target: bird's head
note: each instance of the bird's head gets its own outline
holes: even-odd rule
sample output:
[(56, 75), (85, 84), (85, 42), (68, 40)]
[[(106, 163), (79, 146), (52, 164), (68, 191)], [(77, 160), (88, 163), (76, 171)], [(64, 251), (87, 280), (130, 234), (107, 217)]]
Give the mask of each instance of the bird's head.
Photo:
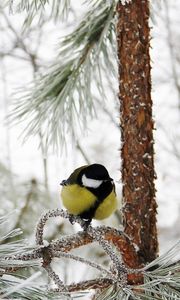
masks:
[(104, 182), (113, 182), (113, 180), (109, 175), (108, 171), (107, 170), (103, 165), (99, 164), (90, 164), (92, 165), (88, 165), (82, 166), (74, 170), (67, 180), (63, 180), (61, 183), (62, 187), (63, 186), (74, 184), (76, 183), (82, 186), (89, 188), (98, 188)]
[(107, 170), (103, 165), (99, 164), (92, 164), (90, 165), (85, 167), (84, 166), (80, 172), (79, 171), (78, 178), (79, 184), (88, 188), (97, 188), (104, 182), (113, 182), (113, 180), (109, 175), (108, 171)]

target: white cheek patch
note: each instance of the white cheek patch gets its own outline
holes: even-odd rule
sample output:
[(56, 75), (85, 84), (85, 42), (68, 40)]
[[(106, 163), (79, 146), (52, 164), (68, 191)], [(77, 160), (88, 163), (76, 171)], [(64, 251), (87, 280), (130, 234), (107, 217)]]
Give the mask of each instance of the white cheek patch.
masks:
[(102, 184), (103, 180), (98, 180), (87, 178), (85, 174), (82, 176), (82, 184), (86, 187), (97, 188)]

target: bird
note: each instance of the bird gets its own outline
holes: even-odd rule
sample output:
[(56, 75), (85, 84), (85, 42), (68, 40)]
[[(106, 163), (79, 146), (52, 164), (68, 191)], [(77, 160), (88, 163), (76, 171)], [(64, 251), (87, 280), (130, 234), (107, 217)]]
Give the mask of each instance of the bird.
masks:
[(62, 186), (61, 194), (62, 202), (64, 206), (70, 214), (79, 216), (79, 217), (87, 222), (87, 226), (91, 223), (92, 219), (102, 220), (110, 216), (117, 208), (117, 200), (114, 181), (109, 175), (108, 171), (104, 166), (100, 164), (94, 163), (95, 164), (85, 165), (80, 167), (74, 170), (72, 174), (68, 178), (60, 183)]

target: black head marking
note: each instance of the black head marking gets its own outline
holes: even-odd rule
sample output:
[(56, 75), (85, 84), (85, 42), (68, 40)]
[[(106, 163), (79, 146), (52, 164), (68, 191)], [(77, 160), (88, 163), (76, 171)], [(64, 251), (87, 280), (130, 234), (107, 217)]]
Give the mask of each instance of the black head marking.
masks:
[(111, 180), (111, 179), (107, 170), (103, 165), (99, 164), (92, 164), (88, 166), (87, 167), (87, 168), (83, 170), (83, 172), (86, 176), (88, 178), (99, 180)]
[(103, 165), (94, 163), (96, 164), (87, 165), (80, 167), (74, 170), (67, 180), (63, 180), (61, 183), (63, 186), (75, 183), (77, 183), (82, 186), (82, 177), (84, 174), (87, 178), (92, 179), (106, 181), (113, 181), (109, 174), (107, 170)]

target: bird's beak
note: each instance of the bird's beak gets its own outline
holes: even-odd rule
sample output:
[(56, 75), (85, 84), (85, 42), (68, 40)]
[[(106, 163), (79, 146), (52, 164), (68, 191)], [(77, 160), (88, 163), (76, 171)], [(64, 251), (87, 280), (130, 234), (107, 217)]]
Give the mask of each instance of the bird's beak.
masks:
[(63, 186), (67, 185), (67, 180), (63, 180), (63, 181), (59, 184)]

